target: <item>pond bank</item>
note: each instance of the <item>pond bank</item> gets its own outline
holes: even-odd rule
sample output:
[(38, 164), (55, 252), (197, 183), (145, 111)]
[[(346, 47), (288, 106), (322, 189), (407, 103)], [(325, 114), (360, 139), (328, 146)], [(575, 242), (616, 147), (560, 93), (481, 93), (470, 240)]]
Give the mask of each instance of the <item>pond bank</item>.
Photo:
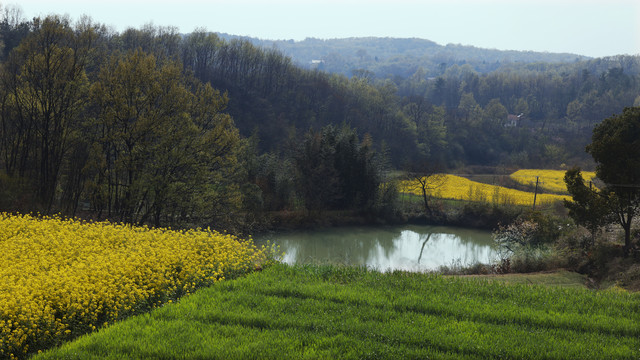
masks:
[(257, 244), (269, 242), (278, 246), (284, 254), (283, 261), (289, 264), (337, 264), (353, 266), (364, 266), (382, 271), (391, 271), (400, 270), (421, 272), (438, 270), (441, 266), (469, 266), (480, 263), (486, 264), (493, 263), (495, 256), (495, 245), (490, 231), (442, 226), (416, 225), (368, 226), (348, 226), (308, 230), (297, 230), (280, 232), (255, 237)]
[(256, 234), (296, 230), (308, 230), (352, 226), (408, 225), (418, 225), (451, 226), (472, 229), (478, 229), (492, 231), (496, 229), (499, 224), (508, 224), (524, 212), (523, 207), (511, 206), (495, 206), (488, 204), (470, 203), (462, 207), (453, 209), (436, 209), (431, 216), (425, 215), (421, 209), (412, 209), (408, 211), (398, 211), (392, 214), (364, 214), (360, 211), (350, 210), (314, 212), (302, 211), (282, 211), (266, 213), (252, 232)]

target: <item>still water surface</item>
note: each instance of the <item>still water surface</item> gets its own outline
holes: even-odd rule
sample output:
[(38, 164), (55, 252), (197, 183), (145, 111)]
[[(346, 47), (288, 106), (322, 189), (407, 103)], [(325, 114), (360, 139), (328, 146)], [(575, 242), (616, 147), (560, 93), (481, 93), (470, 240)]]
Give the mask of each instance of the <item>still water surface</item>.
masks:
[(400, 227), (353, 227), (281, 233), (256, 239), (259, 244), (267, 240), (278, 245), (285, 254), (283, 260), (290, 264), (325, 263), (355, 265), (364, 265), (384, 271), (396, 269), (414, 271), (434, 270), (443, 265), (483, 263), (490, 263), (495, 257), (491, 232), (451, 227), (433, 226), (402, 226)]

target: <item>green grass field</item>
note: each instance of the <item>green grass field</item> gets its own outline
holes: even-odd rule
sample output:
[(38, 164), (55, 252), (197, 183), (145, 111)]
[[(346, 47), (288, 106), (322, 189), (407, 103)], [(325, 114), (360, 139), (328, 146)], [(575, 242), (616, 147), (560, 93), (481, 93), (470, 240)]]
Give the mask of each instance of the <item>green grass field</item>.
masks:
[(622, 292), (608, 291), (593, 292), (589, 290), (537, 285), (509, 284), (481, 279), (398, 272), (384, 274), (360, 268), (276, 265), (243, 278), (219, 283), (147, 314), (134, 317), (40, 355), (34, 359), (371, 359), (636, 359), (640, 358), (640, 295)]
[(587, 289), (587, 285), (588, 280), (586, 275), (582, 275), (577, 273), (563, 270), (549, 272), (533, 273), (497, 274), (487, 275), (465, 275), (465, 277), (499, 281), (511, 284), (538, 285), (542, 285), (580, 289)]

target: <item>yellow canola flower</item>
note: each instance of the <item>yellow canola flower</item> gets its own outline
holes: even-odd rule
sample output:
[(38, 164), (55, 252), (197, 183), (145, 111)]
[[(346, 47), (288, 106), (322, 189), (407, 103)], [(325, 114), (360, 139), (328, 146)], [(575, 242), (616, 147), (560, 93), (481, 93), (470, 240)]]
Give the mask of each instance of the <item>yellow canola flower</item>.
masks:
[(162, 304), (227, 277), (249, 272), (265, 259), (265, 250), (256, 248), (251, 239), (246, 240), (209, 230), (176, 231), (165, 229), (153, 229), (100, 222), (92, 223), (54, 217), (37, 218), (27, 215), (12, 215), (0, 213), (0, 273), (0, 358), (22, 358), (77, 335), (95, 330), (97, 324), (107, 324)]
[[(564, 180), (565, 171), (563, 170), (524, 169), (521, 169), (511, 174), (510, 178), (519, 183), (525, 185), (535, 186), (536, 182), (536, 178), (538, 178), (539, 184), (538, 185), (540, 189), (556, 193), (567, 194), (567, 189)], [(583, 171), (581, 173), (584, 180), (588, 182), (595, 178), (595, 172), (589, 172)]]
[[(470, 201), (485, 202), (497, 204), (531, 206), (535, 197), (533, 192), (528, 192), (472, 181), (466, 178), (449, 174), (438, 174), (433, 176), (433, 179), (429, 179), (429, 186), (427, 190), (427, 195), (438, 198)], [(400, 183), (400, 191), (417, 195), (422, 195), (422, 190), (420, 184), (415, 180), (407, 180)], [(536, 200), (536, 204), (547, 204), (566, 199), (570, 199), (569, 196), (550, 194), (537, 194)]]

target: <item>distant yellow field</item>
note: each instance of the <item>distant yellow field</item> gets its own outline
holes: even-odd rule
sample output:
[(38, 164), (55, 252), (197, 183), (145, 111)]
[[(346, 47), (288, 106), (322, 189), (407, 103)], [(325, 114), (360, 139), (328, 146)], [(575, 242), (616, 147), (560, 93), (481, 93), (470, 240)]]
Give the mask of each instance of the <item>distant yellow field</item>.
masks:
[[(536, 181), (536, 177), (539, 177), (539, 188), (548, 191), (556, 193), (567, 193), (567, 189), (564, 180), (565, 170), (552, 170), (530, 169), (523, 169), (515, 172), (510, 175), (513, 180), (521, 184), (535, 186)], [(582, 172), (582, 175), (585, 181), (591, 181), (595, 176), (595, 172)]]
[[(460, 200), (483, 202), (507, 205), (519, 205), (528, 206), (533, 205), (534, 193), (528, 192), (482, 183), (472, 181), (463, 177), (447, 174), (439, 174), (431, 177), (430, 182), (434, 185), (433, 188), (428, 190), (428, 195), (438, 198)], [(415, 180), (407, 180), (400, 183), (400, 192), (422, 195), (419, 183)], [(547, 204), (571, 198), (569, 196), (550, 194), (538, 194), (536, 200), (536, 204)]]

